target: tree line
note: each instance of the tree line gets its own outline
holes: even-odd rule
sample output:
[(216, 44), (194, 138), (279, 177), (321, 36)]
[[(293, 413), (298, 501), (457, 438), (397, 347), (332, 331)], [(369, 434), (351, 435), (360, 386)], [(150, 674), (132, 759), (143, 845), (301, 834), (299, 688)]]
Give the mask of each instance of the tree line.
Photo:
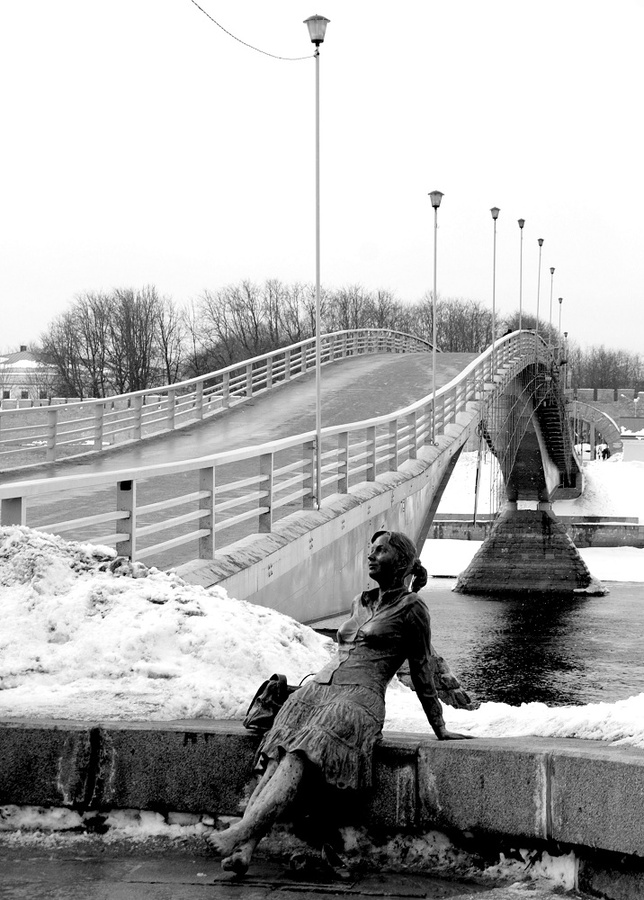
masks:
[[(63, 313), (54, 318), (41, 335), (41, 347), (56, 373), (53, 394), (83, 399), (137, 391), (194, 377), (305, 339), (315, 334), (315, 287), (307, 283), (286, 284), (274, 278), (260, 284), (247, 280), (204, 292), (188, 305), (179, 306), (150, 286), (78, 294)], [(431, 342), (433, 331), (433, 306), (430, 292), (415, 303), (402, 302), (389, 290), (370, 291), (357, 284), (333, 289), (321, 289), (320, 308), (322, 333), (357, 328), (387, 328), (412, 334)], [(471, 299), (439, 297), (436, 306), (437, 347), (446, 352), (481, 352), (492, 340), (492, 314), (488, 304)], [(585, 351), (576, 348), (568, 354), (573, 367), (573, 379), (580, 377), (584, 385), (605, 386), (637, 387), (636, 380), (642, 377), (642, 363), (637, 355), (607, 351), (602, 348)], [(518, 312), (496, 320), (497, 335), (518, 328)], [(523, 328), (535, 328), (535, 317), (523, 315)], [(547, 337), (549, 325), (539, 322), (540, 333)], [(550, 340), (557, 341), (557, 333), (551, 328)]]

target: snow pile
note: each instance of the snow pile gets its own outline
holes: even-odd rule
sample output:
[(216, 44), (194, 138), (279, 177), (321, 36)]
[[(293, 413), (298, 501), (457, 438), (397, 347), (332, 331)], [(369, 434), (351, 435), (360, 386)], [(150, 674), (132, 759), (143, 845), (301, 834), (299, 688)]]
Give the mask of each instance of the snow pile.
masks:
[(223, 590), (192, 587), (176, 576), (118, 559), (111, 549), (69, 542), (61, 538), (17, 526), (0, 529), (0, 605), (4, 620), (0, 636), (0, 717), (49, 716), (71, 719), (139, 719), (226, 718), (242, 716), (258, 684), (273, 672), (283, 671), (295, 681), (325, 665), (332, 643), (294, 620), (268, 609), (229, 598)]
[[(490, 738), (531, 736), (598, 740), (644, 748), (644, 693), (611, 704), (597, 703), (580, 706), (549, 707), (539, 702), (524, 703), (517, 707), (495, 702), (484, 703), (474, 712), (444, 707), (444, 718), (449, 729), (472, 736)], [(387, 697), (387, 713), (385, 729), (418, 732), (427, 731), (428, 725), (416, 696), (401, 684), (393, 683)]]

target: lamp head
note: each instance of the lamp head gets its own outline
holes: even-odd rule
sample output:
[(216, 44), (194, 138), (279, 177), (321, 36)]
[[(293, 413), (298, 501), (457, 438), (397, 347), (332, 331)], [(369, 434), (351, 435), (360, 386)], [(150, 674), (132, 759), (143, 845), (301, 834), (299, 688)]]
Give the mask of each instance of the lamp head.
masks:
[(520, 229), (523, 229), (525, 223), (525, 219), (519, 219), (518, 222)]
[(440, 206), (442, 198), (445, 195), (439, 191), (433, 191), (429, 193), (429, 195), (433, 209), (438, 209)]
[(315, 44), (317, 48), (323, 42), (325, 37), (326, 27), (330, 20), (317, 14), (308, 18), (304, 22), (308, 28), (311, 42)]
[(538, 242), (539, 247), (543, 247), (542, 246), (544, 242), (544, 239), (540, 238), (539, 237)]
[(493, 220), (497, 220), (500, 210), (500, 209), (496, 207), (494, 207), (490, 210)]
[(560, 297), (558, 299), (559, 304), (561, 305), (563, 301), (563, 299), (564, 298)]
[(554, 275), (555, 269), (554, 267), (550, 267), (550, 274), (553, 275)]

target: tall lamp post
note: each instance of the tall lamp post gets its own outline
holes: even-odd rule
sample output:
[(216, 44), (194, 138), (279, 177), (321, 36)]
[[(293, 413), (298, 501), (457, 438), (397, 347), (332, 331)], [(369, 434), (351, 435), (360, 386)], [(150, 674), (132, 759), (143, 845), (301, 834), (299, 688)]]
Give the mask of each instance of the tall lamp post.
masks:
[(325, 37), (326, 27), (330, 20), (320, 15), (314, 15), (303, 21), (308, 27), (310, 39), (316, 48), (314, 53), (316, 74), (315, 81), (315, 188), (316, 200), (315, 219), (316, 241), (316, 272), (315, 305), (316, 354), (315, 359), (316, 387), (316, 480), (315, 492), (317, 508), (321, 507), (322, 496), (321, 461), (322, 448), (321, 443), (321, 327), (320, 304), (320, 114), (319, 91), (319, 48)]
[(525, 220), (521, 218), (517, 221), (520, 229), (520, 258), (519, 281), (519, 330), (522, 330), (522, 293), (523, 271), (523, 231)]
[(497, 226), (497, 221), (500, 209), (494, 206), (490, 211), (493, 219), (493, 267), (492, 290), (492, 377), (494, 377), (495, 369), (495, 352), (496, 330), (496, 303), (495, 299), (496, 291), (496, 248)]
[[(544, 241), (541, 237), (538, 241), (539, 250), (538, 273), (537, 298), (536, 313), (536, 319), (535, 336), (538, 337), (539, 331), (539, 318), (540, 296), (541, 267), (542, 248)], [(537, 347), (537, 341), (534, 346)]]
[(552, 343), (552, 313), (553, 291), (553, 283), (554, 277), (555, 267), (550, 267), (551, 282), (550, 287), (550, 296), (549, 319), (549, 324), (548, 345), (550, 346)]
[(437, 305), (437, 217), (442, 198), (445, 195), (439, 191), (432, 191), (429, 195), (434, 212), (434, 239), (433, 272), (432, 315), (432, 401), (431, 424), (431, 443), (435, 444), (435, 407), (436, 385), (436, 351), (437, 329), (436, 309)]

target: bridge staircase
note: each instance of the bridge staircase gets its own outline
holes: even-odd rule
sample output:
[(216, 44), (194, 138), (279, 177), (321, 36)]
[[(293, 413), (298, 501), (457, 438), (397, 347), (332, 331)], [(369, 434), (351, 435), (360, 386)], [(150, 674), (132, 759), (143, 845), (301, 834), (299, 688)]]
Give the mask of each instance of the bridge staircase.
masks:
[(548, 455), (560, 473), (560, 483), (552, 499), (571, 499), (580, 495), (582, 488), (581, 481), (582, 477), (581, 464), (574, 447), (573, 437), (568, 410), (568, 405), (559, 376), (558, 370), (554, 370), (551, 375), (537, 374), (535, 390), (535, 412), (536, 418), (547, 445)]

